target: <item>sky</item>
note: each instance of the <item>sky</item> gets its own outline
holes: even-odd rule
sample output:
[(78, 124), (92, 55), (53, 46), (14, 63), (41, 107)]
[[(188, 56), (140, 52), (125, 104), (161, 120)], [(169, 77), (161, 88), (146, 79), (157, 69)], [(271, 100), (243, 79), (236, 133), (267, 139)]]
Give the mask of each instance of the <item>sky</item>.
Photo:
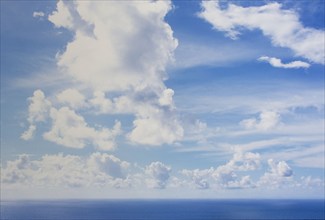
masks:
[(324, 122), (324, 50), (324, 0), (304, 1), (237, 1), (145, 1), (1, 1), (1, 199), (50, 199), (73, 198), (98, 199), (129, 198), (248, 198), (324, 198), (325, 175)]

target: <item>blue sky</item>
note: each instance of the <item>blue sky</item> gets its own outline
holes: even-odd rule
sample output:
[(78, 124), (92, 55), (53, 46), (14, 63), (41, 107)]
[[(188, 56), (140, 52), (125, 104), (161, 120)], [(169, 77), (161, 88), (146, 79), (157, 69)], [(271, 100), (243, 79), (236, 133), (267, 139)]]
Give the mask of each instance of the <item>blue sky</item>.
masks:
[(324, 1), (179, 1), (122, 1), (43, 1), (1, 1), (1, 195), (3, 199), (22, 198), (324, 198), (324, 18)]

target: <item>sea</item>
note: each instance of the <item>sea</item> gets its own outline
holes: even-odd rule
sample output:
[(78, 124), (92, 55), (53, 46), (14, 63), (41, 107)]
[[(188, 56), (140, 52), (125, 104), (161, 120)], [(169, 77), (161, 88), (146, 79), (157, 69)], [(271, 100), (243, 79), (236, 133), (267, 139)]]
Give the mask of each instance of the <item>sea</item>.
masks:
[(211, 220), (220, 219), (224, 220), (229, 219), (279, 219), (283, 220), (290, 219), (325, 219), (325, 200), (57, 200), (47, 201), (43, 200), (33, 201), (24, 201), (1, 201), (1, 219), (6, 220), (170, 220)]

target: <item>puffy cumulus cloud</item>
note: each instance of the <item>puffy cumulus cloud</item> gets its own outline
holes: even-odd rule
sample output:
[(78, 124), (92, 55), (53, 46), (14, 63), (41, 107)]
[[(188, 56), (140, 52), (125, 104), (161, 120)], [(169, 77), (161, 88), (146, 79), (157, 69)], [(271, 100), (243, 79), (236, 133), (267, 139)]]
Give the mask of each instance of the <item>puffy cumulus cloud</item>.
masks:
[[(110, 149), (109, 142), (109, 130), (101, 129), (96, 131), (88, 127), (82, 116), (61, 106), (65, 105), (75, 110), (87, 108), (98, 114), (132, 114), (136, 117), (133, 122), (133, 129), (127, 134), (127, 138), (133, 143), (137, 144), (152, 145), (170, 144), (183, 138), (184, 132), (173, 102), (174, 91), (166, 87), (163, 80), (167, 80), (166, 65), (173, 60), (173, 53), (177, 46), (177, 41), (173, 36), (172, 28), (164, 21), (165, 16), (172, 7), (171, 1), (134, 1), (130, 2), (100, 1), (58, 1), (56, 10), (47, 17), (58, 28), (65, 28), (74, 33), (74, 39), (66, 45), (65, 50), (57, 56), (58, 67), (84, 90), (93, 94), (93, 96), (85, 95), (75, 89), (67, 89), (54, 96), (62, 108), (51, 110), (51, 117), (53, 124), (51, 131), (43, 135), (47, 139), (65, 146), (84, 147), (86, 140), (97, 147), (102, 146), (97, 142), (103, 142), (106, 149)], [(24, 137), (28, 138), (35, 129), (28, 129)], [(67, 130), (66, 135), (60, 133)], [(71, 121), (61, 121), (67, 118)], [(81, 134), (87, 135), (82, 139)], [(76, 134), (77, 130), (82, 132)]]
[(121, 161), (120, 159), (115, 157), (115, 156), (107, 154), (102, 154), (97, 152), (97, 153), (92, 154), (88, 160), (87, 164), (95, 170), (98, 170), (105, 173), (110, 176), (114, 177), (115, 178), (125, 178), (126, 176), (126, 172), (128, 168), (130, 165), (129, 163), (125, 161)]
[(148, 107), (147, 109), (137, 115), (137, 118), (133, 121), (134, 129), (129, 133), (128, 137), (132, 142), (141, 144), (152, 145), (159, 145), (163, 143), (167, 143), (170, 144), (178, 140), (182, 139), (184, 132), (184, 130), (176, 116), (167, 112), (163, 110)]
[(117, 188), (128, 186), (128, 180), (125, 175), (129, 165), (126, 161), (122, 161), (114, 156), (106, 154), (95, 153), (86, 158), (77, 156), (60, 154), (56, 155), (45, 155), (38, 160), (33, 160), (27, 155), (20, 155), (17, 160), (9, 161), (7, 162), (6, 166), (1, 168), (1, 180), (3, 184), (31, 186), (49, 187), (53, 186), (74, 187), (85, 187), (93, 185), (98, 186), (108, 186)]
[(275, 162), (273, 159), (268, 159), (268, 164), (270, 168), (269, 172), (267, 172), (262, 176), (258, 182), (258, 185), (263, 187), (264, 186), (271, 188), (277, 188), (285, 186), (292, 186), (294, 183), (292, 176), (293, 178), (293, 171), (289, 165), (284, 161)]
[(94, 107), (97, 111), (97, 112), (102, 114), (115, 112), (114, 106), (115, 108), (115, 106), (111, 100), (105, 97), (105, 93), (101, 91), (96, 91), (95, 93), (94, 91), (93, 97), (90, 101), (90, 102)]
[(145, 172), (148, 176), (148, 178), (146, 180), (147, 186), (150, 188), (164, 189), (166, 186), (170, 177), (171, 169), (170, 167), (162, 163), (157, 161), (158, 162), (153, 162), (145, 168)]
[(86, 144), (91, 144), (97, 148), (101, 150), (111, 150), (115, 148), (115, 137), (121, 133), (121, 123), (118, 121), (115, 122), (113, 129), (102, 128), (96, 129), (92, 127), (88, 126), (83, 117), (79, 115), (74, 111), (67, 107), (63, 107), (59, 109), (52, 108), (50, 114), (52, 121), (52, 127), (50, 131), (46, 132), (43, 136), (45, 139), (67, 147), (76, 148), (82, 148), (86, 146)]
[(75, 89), (69, 88), (59, 93), (56, 97), (59, 103), (65, 104), (69, 106), (74, 109), (76, 109), (81, 108), (86, 106), (85, 97), (84, 95), (77, 90)]
[(261, 159), (260, 154), (256, 153), (248, 152), (243, 152), (237, 151), (233, 156), (233, 157), (225, 166), (229, 167), (234, 170), (243, 171), (255, 170), (259, 168), (261, 164)]
[(104, 92), (95, 92), (94, 97), (90, 101), (98, 113), (115, 114), (135, 114), (135, 119), (133, 122), (133, 130), (127, 134), (127, 138), (133, 143), (155, 146), (156, 145), (160, 145), (164, 143), (170, 144), (183, 138), (184, 134), (184, 130), (181, 122), (177, 114), (176, 115), (174, 104), (172, 100), (173, 90), (171, 89), (164, 89), (162, 98), (153, 93), (150, 89), (143, 90), (143, 91), (116, 97), (112, 99), (107, 98)]
[(242, 172), (255, 170), (260, 167), (261, 160), (260, 155), (256, 153), (246, 152), (236, 152), (231, 160), (227, 163), (214, 168), (199, 170), (200, 169), (190, 170), (182, 170), (181, 173), (182, 174), (190, 179), (190, 185), (192, 185), (196, 188), (202, 189), (215, 188), (224, 188), (228, 189), (241, 188), (251, 188), (256, 186), (248, 175), (243, 176), (239, 176), (237, 172)]
[(133, 89), (137, 90), (148, 87), (164, 88), (162, 80), (166, 78), (165, 67), (167, 63), (172, 57), (173, 52), (177, 45), (177, 41), (173, 38), (170, 26), (164, 21), (164, 17), (171, 8), (171, 1), (123, 2), (71, 1), (59, 1), (57, 5), (57, 9), (48, 19), (58, 27), (63, 27), (72, 30), (75, 34), (74, 40), (68, 44), (66, 50), (59, 56), (58, 65), (66, 69), (67, 73), (71, 75), (76, 79), (89, 85), (98, 90), (109, 91), (117, 91)]
[(22, 171), (33, 169), (31, 169), (32, 165), (29, 158), (29, 155), (23, 154), (19, 155), (18, 159), (13, 161), (9, 161), (8, 160), (7, 165), (4, 169), (1, 167), (1, 181), (4, 183), (13, 183), (20, 182), (24, 183), (28, 181), (29, 177), (28, 178), (28, 173)]
[(325, 182), (325, 181), (320, 179), (321, 178), (314, 178), (310, 176), (303, 176), (299, 179), (301, 180), (298, 184), (298, 186), (301, 186), (305, 188), (310, 188), (323, 187), (324, 190)]
[(227, 164), (217, 167), (211, 176), (217, 181), (218, 185), (224, 188), (247, 188), (256, 186), (252, 182), (249, 176), (238, 177), (237, 172), (240, 171), (250, 171), (258, 169), (260, 167), (261, 159), (259, 153), (244, 152), (246, 153), (240, 152), (236, 152), (231, 160)]
[(245, 28), (249, 30), (257, 29), (261, 30), (263, 34), (271, 39), (273, 45), (288, 48), (294, 51), (297, 56), (301, 56), (313, 62), (324, 64), (324, 52), (323, 48), (324, 42), (324, 31), (312, 28), (304, 27), (302, 23), (299, 20), (299, 15), (293, 10), (283, 9), (281, 3), (270, 3), (262, 6), (246, 7), (238, 6), (230, 3), (227, 8), (222, 8), (219, 3), (219, 1), (201, 1), (202, 10), (199, 14), (200, 17), (210, 23), (214, 29), (221, 31), (226, 32), (228, 37), (235, 39), (240, 35), (240, 29)]
[[(74, 148), (83, 148), (87, 145), (92, 145), (96, 148), (102, 150), (111, 150), (115, 148), (115, 137), (121, 134), (121, 123), (115, 120), (115, 124), (112, 129), (98, 126), (97, 129), (88, 125), (83, 116), (80, 115), (69, 107), (65, 106), (58, 108), (54, 107), (53, 103), (49, 101), (41, 90), (36, 90), (33, 96), (28, 99), (30, 103), (28, 110), (29, 115), (27, 120), (30, 124), (29, 128), (21, 135), (21, 138), (27, 140), (32, 138), (35, 130), (36, 130), (36, 124), (40, 122), (46, 122), (50, 121), (52, 125), (49, 131), (43, 133), (43, 138), (63, 146)], [(74, 108), (78, 108), (86, 105), (84, 96), (75, 89), (67, 89), (58, 94), (56, 97), (59, 103), (69, 105)]]
[(165, 89), (163, 92), (162, 96), (159, 99), (159, 104), (162, 106), (172, 106), (173, 104), (173, 99), (174, 91), (171, 89)]
[(133, 122), (133, 130), (128, 133), (127, 137), (132, 143), (148, 145), (154, 146), (163, 144), (164, 143), (170, 144), (176, 141), (181, 140), (184, 134), (184, 129), (175, 111), (175, 108), (172, 99), (173, 90), (167, 88), (163, 93), (165, 94), (160, 98), (151, 91), (144, 91), (137, 93), (116, 97), (112, 99), (107, 98), (104, 92), (95, 92), (94, 97), (90, 101), (98, 113), (115, 114), (135, 114), (135, 119)]
[(70, 13), (69, 7), (67, 3), (65, 3), (62, 1), (58, 1), (56, 7), (57, 7), (57, 11), (55, 11), (50, 15), (48, 16), (48, 20), (52, 22), (56, 27), (64, 27), (69, 29), (71, 28), (72, 30), (74, 22), (73, 16)]
[[(216, 168), (212, 167), (208, 169), (196, 169), (192, 170), (184, 169), (178, 171), (180, 176), (171, 175), (171, 167), (161, 162), (154, 162), (144, 167), (133, 165), (114, 156), (106, 153), (96, 152), (85, 157), (70, 155), (57, 154), (53, 155), (45, 155), (38, 159), (34, 159), (30, 156), (25, 154), (19, 155), (17, 159), (6, 162), (1, 168), (1, 181), (2, 187), (12, 189), (24, 187), (33, 187), (50, 188), (54, 186), (63, 187), (82, 187), (89, 188), (93, 187), (118, 188), (126, 188), (135, 190), (158, 189), (172, 188), (177, 189), (194, 188), (202, 190), (239, 189), (255, 188), (266, 189), (286, 188), (305, 189), (323, 189), (325, 183), (323, 179), (309, 176), (307, 177), (303, 176), (294, 180), (292, 168), (285, 162), (281, 161), (276, 162), (272, 159), (268, 160), (269, 168), (262, 176), (254, 180), (246, 172), (259, 167), (259, 165), (242, 166), (243, 161), (255, 161), (259, 156), (253, 153), (241, 153), (241, 156), (235, 156), (227, 163)], [(233, 160), (242, 163), (239, 165), (234, 165)]]
[(246, 119), (241, 121), (240, 124), (242, 126), (246, 129), (254, 129), (264, 131), (271, 129), (275, 127), (280, 124), (280, 114), (274, 111), (264, 111), (262, 112), (261, 112), (258, 119), (254, 118), (252, 118)]
[(45, 122), (48, 116), (51, 107), (51, 103), (50, 101), (46, 99), (45, 95), (42, 90), (38, 90), (34, 91), (33, 96), (28, 98), (29, 103), (28, 112), (28, 117), (27, 119), (30, 125), (28, 129), (21, 136), (22, 139), (27, 140), (31, 139), (33, 136), (36, 129), (36, 125), (35, 124), (39, 122)]
[(181, 171), (181, 175), (182, 174), (187, 177), (189, 177), (194, 184), (194, 187), (200, 189), (206, 189), (210, 188), (210, 185), (209, 180), (214, 171), (214, 168), (211, 167), (210, 169), (205, 169), (201, 170), (197, 169), (193, 170), (189, 170), (185, 169)]
[(21, 138), (24, 140), (28, 140), (32, 139), (36, 130), (36, 126), (34, 125), (29, 125), (28, 129), (21, 134)]
[(268, 162), (269, 165), (271, 169), (271, 173), (278, 175), (276, 176), (284, 177), (288, 177), (292, 176), (293, 172), (292, 170), (285, 161), (281, 161), (277, 163), (275, 163), (273, 159), (269, 159)]
[(281, 68), (309, 68), (310, 66), (310, 64), (302, 61), (295, 61), (288, 63), (282, 63), (281, 59), (280, 59), (273, 57), (263, 56), (259, 58), (258, 57), (258, 61), (261, 61), (268, 62), (271, 66)]

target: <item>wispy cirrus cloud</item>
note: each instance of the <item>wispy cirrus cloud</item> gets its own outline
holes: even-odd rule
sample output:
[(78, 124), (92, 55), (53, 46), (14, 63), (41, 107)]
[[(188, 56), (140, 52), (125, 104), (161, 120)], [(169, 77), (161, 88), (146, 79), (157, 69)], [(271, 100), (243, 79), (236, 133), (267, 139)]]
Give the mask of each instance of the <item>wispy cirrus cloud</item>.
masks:
[(283, 63), (280, 59), (273, 57), (263, 56), (259, 58), (258, 57), (258, 61), (268, 62), (271, 66), (279, 68), (287, 68), (285, 69), (293, 68), (297, 69), (298, 68), (309, 68), (310, 66), (310, 64), (302, 61), (294, 61), (287, 63)]
[(301, 56), (312, 62), (317, 63), (324, 64), (324, 52), (323, 48), (324, 42), (324, 31), (317, 29), (303, 26), (303, 25), (299, 20), (299, 15), (293, 10), (283, 9), (281, 3), (271, 3), (260, 6), (243, 7), (234, 4), (230, 4), (225, 8), (221, 8), (219, 1), (201, 1), (202, 10), (198, 15), (212, 25), (215, 30), (226, 32), (227, 36), (233, 39), (237, 39), (241, 33), (240, 32), (240, 28), (251, 30), (256, 29), (261, 30), (266, 37), (270, 38), (273, 45), (290, 49), (294, 52), (296, 56)]

